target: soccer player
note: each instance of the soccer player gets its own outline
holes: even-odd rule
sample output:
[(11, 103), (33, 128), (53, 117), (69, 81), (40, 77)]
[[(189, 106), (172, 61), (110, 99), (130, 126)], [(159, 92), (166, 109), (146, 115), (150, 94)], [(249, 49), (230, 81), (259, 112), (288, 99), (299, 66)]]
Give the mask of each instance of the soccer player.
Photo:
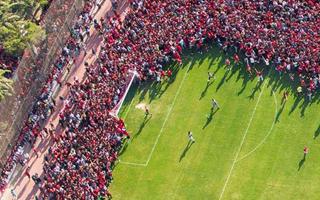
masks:
[(257, 77), (258, 77), (258, 81), (261, 82), (264, 80), (263, 77), (262, 73), (263, 71), (264, 70), (260, 71), (257, 71), (259, 70), (255, 69)]
[(305, 160), (307, 153), (308, 155), (309, 150), (308, 147), (305, 146), (303, 152), (304, 150), (304, 158)]
[(282, 99), (282, 103), (286, 102), (288, 100), (289, 92), (288, 91), (284, 91)]
[(163, 70), (161, 70), (160, 74), (160, 78), (163, 79), (165, 78), (166, 74), (167, 73)]
[(169, 68), (166, 72), (166, 75), (169, 82), (172, 75), (172, 72)]
[(300, 85), (298, 88), (297, 86), (297, 91), (298, 95), (301, 95), (302, 93), (302, 87)]
[(212, 77), (214, 81), (216, 79), (214, 73), (210, 72), (208, 72), (208, 81), (207, 82), (209, 83), (211, 79)]
[(160, 74), (157, 74), (156, 77), (156, 81), (157, 83), (161, 83), (161, 78)]
[(150, 116), (148, 115), (152, 115), (146, 105), (145, 108), (145, 117)]
[(217, 101), (213, 98), (212, 101), (212, 110), (216, 108), (220, 109), (220, 108)]
[(246, 64), (246, 71), (250, 74), (248, 75), (252, 76), (252, 69), (250, 65), (251, 64)]
[(234, 54), (234, 58), (233, 56), (234, 62), (237, 66), (238, 65), (240, 61), (239, 56), (236, 54)]
[(195, 140), (193, 136), (193, 133), (190, 131), (188, 131), (188, 133), (189, 143), (191, 141), (193, 144), (195, 141)]
[(226, 67), (227, 65), (227, 70), (231, 70), (231, 63), (229, 59), (227, 58), (225, 62)]

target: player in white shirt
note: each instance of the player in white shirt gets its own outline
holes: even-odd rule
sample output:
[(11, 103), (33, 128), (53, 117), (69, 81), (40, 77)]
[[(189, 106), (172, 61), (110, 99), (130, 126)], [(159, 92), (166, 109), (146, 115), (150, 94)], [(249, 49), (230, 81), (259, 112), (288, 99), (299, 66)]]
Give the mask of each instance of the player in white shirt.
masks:
[(191, 141), (193, 144), (195, 141), (195, 140), (193, 136), (193, 133), (190, 131), (188, 131), (188, 135), (189, 141)]
[(218, 108), (219, 110), (220, 108), (218, 103), (213, 97), (212, 102), (212, 109)]

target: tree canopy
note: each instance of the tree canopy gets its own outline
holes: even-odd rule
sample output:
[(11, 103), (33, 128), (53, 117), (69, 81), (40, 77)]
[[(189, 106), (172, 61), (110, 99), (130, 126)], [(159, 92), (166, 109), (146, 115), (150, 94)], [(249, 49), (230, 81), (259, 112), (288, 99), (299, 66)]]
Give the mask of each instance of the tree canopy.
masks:
[(37, 25), (35, 17), (39, 11), (38, 7), (42, 7), (48, 2), (45, 0), (2, 0), (0, 3), (0, 44), (4, 49), (6, 53), (17, 57), (21, 56), (24, 50), (28, 45), (28, 43), (32, 43), (38, 41), (44, 34), (44, 32), (39, 25)]
[[(37, 19), (38, 13), (48, 5), (48, 0), (0, 0), (0, 39), (1, 57), (4, 55), (8, 56), (16, 60), (23, 54), (25, 48), (41, 40), (45, 34), (44, 30), (38, 25)], [(12, 91), (11, 84), (12, 86), (12, 80), (8, 79), (4, 74), (12, 72), (9, 70), (5, 70), (1, 67), (5, 64), (0, 62), (0, 100), (2, 100), (6, 95), (10, 95)]]
[(0, 69), (0, 100), (2, 100), (5, 96), (10, 95), (11, 95), (12, 89), (12, 82), (13, 82), (12, 80), (5, 77), (4, 74), (9, 71), (8, 70), (4, 70)]

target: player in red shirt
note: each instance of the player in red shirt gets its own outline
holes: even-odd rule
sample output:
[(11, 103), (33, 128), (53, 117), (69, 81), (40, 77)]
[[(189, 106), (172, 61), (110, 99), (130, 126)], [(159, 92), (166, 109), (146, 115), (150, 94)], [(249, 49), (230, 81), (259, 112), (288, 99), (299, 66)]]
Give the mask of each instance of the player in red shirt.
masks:
[[(303, 150), (304, 153), (302, 161), (304, 162), (308, 153), (309, 153), (309, 150), (307, 146), (305, 146)], [(301, 167), (300, 165), (299, 168)]]
[(163, 70), (162, 69), (160, 73), (161, 79), (164, 79), (166, 75), (166, 72)]
[(169, 82), (172, 75), (172, 72), (169, 68), (166, 72), (166, 73), (168, 80)]
[(304, 160), (306, 156), (309, 152), (309, 151), (308, 147), (305, 146), (303, 152), (304, 150)]
[(145, 117), (150, 116), (148, 115), (152, 115), (147, 107), (145, 107)]
[(246, 65), (246, 70), (249, 74), (251, 77), (252, 73), (252, 69), (249, 63)]
[(234, 62), (237, 66), (238, 65), (240, 61), (239, 56), (236, 54), (234, 54), (234, 58), (233, 56)]
[(227, 58), (225, 62), (225, 64), (227, 68), (227, 70), (231, 70), (231, 63), (229, 59)]
[(257, 77), (258, 77), (258, 81), (261, 82), (264, 80), (263, 77), (262, 73), (263, 71), (264, 70), (260, 71), (256, 69), (255, 69)]
[(281, 101), (282, 104), (288, 100), (289, 92), (288, 91), (284, 91), (282, 99), (282, 103)]

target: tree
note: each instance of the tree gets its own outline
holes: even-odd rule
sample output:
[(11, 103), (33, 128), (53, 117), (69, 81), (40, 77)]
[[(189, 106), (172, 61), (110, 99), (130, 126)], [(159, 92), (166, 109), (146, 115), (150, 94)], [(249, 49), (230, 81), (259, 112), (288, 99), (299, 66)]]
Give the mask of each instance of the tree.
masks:
[(2, 44), (4, 48), (6, 53), (19, 57), (23, 52), (26, 47), (31, 43), (36, 43), (42, 39), (45, 34), (41, 27), (30, 21), (26, 16), (32, 14), (34, 7), (31, 12), (30, 7), (35, 4), (35, 0), (23, 0), (11, 3), (13, 0), (0, 1), (0, 44)]
[(13, 81), (12, 80), (5, 77), (5, 73), (10, 72), (9, 70), (4, 70), (0, 69), (0, 101), (3, 100), (4, 97), (8, 95), (12, 95), (12, 85)]
[(30, 19), (30, 18), (33, 14), (33, 12), (36, 6), (36, 1), (34, 0), (27, 0), (9, 1), (7, 0), (5, 4), (8, 10), (9, 8), (10, 12), (17, 14), (23, 18), (26, 19)]

